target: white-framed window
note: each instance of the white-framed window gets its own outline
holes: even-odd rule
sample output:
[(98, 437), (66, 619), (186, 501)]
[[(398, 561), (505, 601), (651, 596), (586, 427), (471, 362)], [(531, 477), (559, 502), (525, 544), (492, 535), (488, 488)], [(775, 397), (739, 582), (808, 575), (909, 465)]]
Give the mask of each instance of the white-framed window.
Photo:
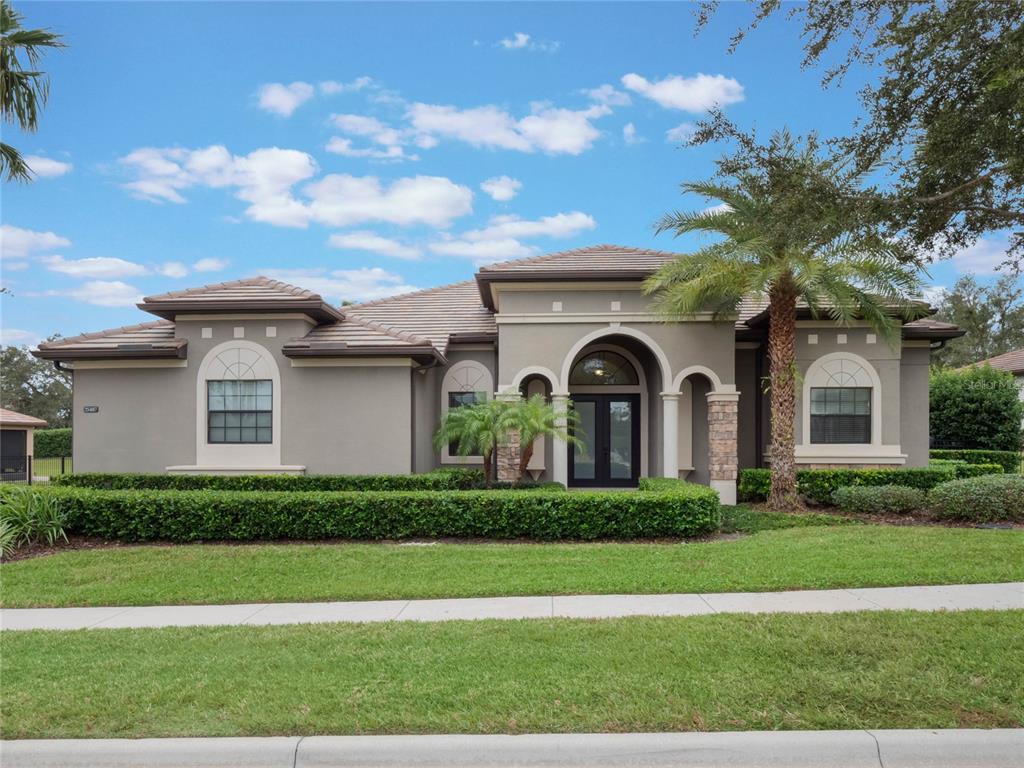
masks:
[(804, 434), (803, 441), (805, 445), (837, 445), (850, 446), (879, 444), (881, 439), (880, 410), (881, 382), (875, 369), (868, 361), (854, 354), (842, 352), (824, 355), (810, 366), (805, 377), (803, 391), (803, 416)]
[(208, 442), (212, 444), (221, 443), (272, 443), (273, 383), (270, 379), (246, 380), (207, 380), (207, 420)]
[[(441, 408), (442, 416), (451, 409), (488, 400), (492, 397), (494, 389), (493, 378), (488, 368), (478, 361), (462, 361), (454, 364), (446, 373), (442, 381), (441, 398)], [(482, 459), (477, 456), (459, 456), (454, 445), (447, 445), (442, 449), (441, 462), (450, 463), (479, 463)]]

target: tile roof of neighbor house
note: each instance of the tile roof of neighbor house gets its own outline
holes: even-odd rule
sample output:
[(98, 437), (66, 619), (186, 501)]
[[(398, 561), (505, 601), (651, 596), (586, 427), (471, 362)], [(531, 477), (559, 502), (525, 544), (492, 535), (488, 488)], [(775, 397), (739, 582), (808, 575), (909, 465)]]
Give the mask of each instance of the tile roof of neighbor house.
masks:
[[(475, 279), (340, 308), (331, 307), (316, 293), (264, 277), (251, 278), (147, 297), (138, 307), (155, 314), (172, 317), (179, 312), (230, 311), (303, 311), (321, 322), (304, 337), (287, 342), (282, 349), (287, 356), (346, 355), (397, 355), (441, 359), (451, 343), (493, 341), (498, 335), (493, 311), (484, 304), (491, 299), (490, 282), (545, 280), (638, 280), (647, 276), (680, 254), (610, 245), (601, 245), (487, 265), (479, 270)], [(37, 356), (54, 359), (74, 359), (82, 357), (185, 356), (185, 341), (175, 338), (174, 324), (165, 320), (40, 344)], [(905, 338), (949, 338), (964, 334), (956, 326), (927, 318), (904, 325)], [(755, 328), (768, 304), (762, 297), (747, 297), (741, 303), (735, 320), (738, 333), (758, 334)]]
[(20, 413), (4, 408), (0, 408), (0, 426), (22, 427), (33, 428), (44, 428), (48, 425), (46, 421), (35, 417)]
[(341, 319), (341, 313), (318, 294), (308, 290), (262, 276), (249, 278), (145, 297), (138, 307), (165, 319), (173, 319), (177, 313), (196, 313), (235, 310), (267, 312), (302, 312), (310, 315), (319, 322), (327, 322)]
[(989, 365), (994, 368), (1009, 372), (1015, 375), (1024, 375), (1024, 348), (1010, 351), (979, 362), (974, 364), (978, 366)]

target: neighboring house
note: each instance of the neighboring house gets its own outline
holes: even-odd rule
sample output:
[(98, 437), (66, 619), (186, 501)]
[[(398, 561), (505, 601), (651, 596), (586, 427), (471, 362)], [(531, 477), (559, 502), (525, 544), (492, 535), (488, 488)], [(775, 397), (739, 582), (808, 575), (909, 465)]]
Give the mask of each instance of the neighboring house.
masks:
[[(641, 291), (641, 281), (678, 254), (614, 246), (598, 246), (485, 266), (469, 281), (338, 309), (314, 293), (262, 277), (148, 297), (138, 306), (160, 321), (44, 343), (33, 353), (74, 371), (74, 464), (78, 471), (205, 472), (411, 473), (480, 461), (433, 449), (432, 438), (444, 412), (481, 398), (541, 393), (563, 408), (572, 399), (589, 449), (584, 453), (549, 439), (538, 445), (529, 469), (535, 477), (581, 486), (635, 485), (639, 476), (685, 477), (717, 488), (726, 503), (734, 503), (737, 467), (763, 466), (770, 435), (767, 398), (762, 392), (768, 319), (763, 303), (745, 302), (737, 318), (716, 319), (708, 312), (677, 322), (664, 322)], [(902, 344), (893, 350), (861, 323), (844, 328), (800, 310), (797, 350), (800, 384), (796, 423), (797, 461), (804, 466), (926, 465), (928, 458), (928, 370), (930, 346), (962, 333), (954, 326), (927, 319), (904, 324)]]
[[(1024, 348), (1007, 352), (977, 363), (975, 365), (980, 366), (989, 365), (994, 368), (1008, 372), (1013, 375), (1019, 391), (1020, 399), (1024, 402)], [(1024, 425), (1024, 419), (1021, 424)]]
[(26, 481), (34, 452), (33, 440), (35, 429), (47, 427), (47, 421), (6, 409), (0, 408), (0, 475), (4, 481)]

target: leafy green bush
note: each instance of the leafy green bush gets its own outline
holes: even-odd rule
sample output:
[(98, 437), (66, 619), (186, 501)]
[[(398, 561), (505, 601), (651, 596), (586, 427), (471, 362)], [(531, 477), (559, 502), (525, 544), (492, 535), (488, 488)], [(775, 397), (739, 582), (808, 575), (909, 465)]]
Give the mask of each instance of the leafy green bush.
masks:
[(929, 493), (929, 504), (934, 514), (939, 518), (975, 522), (1015, 521), (1024, 523), (1024, 474), (1002, 474), (962, 479), (940, 484)]
[(1001, 465), (1005, 473), (1016, 473), (1020, 471), (1021, 457), (1019, 453), (1014, 451), (1006, 451), (975, 449), (933, 449), (929, 452), (932, 461), (939, 460), (948, 460), (965, 462), (971, 464), (997, 464)]
[(409, 475), (195, 475), (108, 473), (78, 473), (54, 478), (51, 483), (57, 485), (100, 489), (175, 490), (290, 491), (393, 491), (462, 490), (483, 486), (483, 474), (477, 469), (441, 469), (426, 473)]
[(1020, 401), (1017, 387), (1012, 374), (985, 365), (960, 370), (938, 369), (933, 371), (930, 380), (930, 436), (940, 444), (954, 444), (967, 448), (1000, 450), (1016, 452), (1021, 450), (1022, 444), (1021, 422), (1024, 417), (1024, 404)]
[(44, 490), (68, 510), (69, 530), (87, 535), (130, 541), (164, 540), (182, 542), (209, 540), (342, 539), (372, 540), (435, 537), (554, 540), (567, 539), (623, 539), (700, 536), (716, 530), (720, 521), (718, 495), (708, 487), (677, 482), (635, 492), (567, 492), (501, 490), (429, 491), (292, 492), (199, 490), (103, 490), (52, 486)]
[(958, 463), (953, 466), (955, 477), (958, 479), (1004, 473), (1004, 469), (1002, 465), (995, 463), (969, 464), (970, 463)]
[(51, 546), (61, 539), (67, 541), (65, 530), (66, 512), (64, 504), (59, 497), (36, 489), (7, 486), (0, 495), (0, 555), (7, 557), (22, 545), (44, 542)]
[(33, 440), (33, 455), (37, 458), (66, 457), (72, 456), (72, 430), (67, 428), (35, 430)]
[[(824, 504), (831, 503), (835, 491), (841, 487), (895, 485), (926, 490), (955, 477), (955, 468), (951, 465), (947, 466), (920, 468), (865, 469), (819, 469), (797, 470), (798, 492), (814, 502)], [(744, 469), (739, 472), (738, 492), (745, 500), (762, 500), (767, 498), (770, 488), (770, 471), (766, 469)]]
[(833, 495), (833, 503), (845, 512), (860, 514), (901, 514), (923, 509), (926, 505), (927, 493), (918, 488), (895, 485), (882, 485), (880, 486), (848, 486), (837, 489)]

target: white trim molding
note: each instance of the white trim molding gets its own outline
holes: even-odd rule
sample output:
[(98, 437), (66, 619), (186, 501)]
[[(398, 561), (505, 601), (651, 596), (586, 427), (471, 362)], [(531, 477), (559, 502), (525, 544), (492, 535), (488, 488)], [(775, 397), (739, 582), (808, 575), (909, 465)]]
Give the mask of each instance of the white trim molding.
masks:
[[(453, 364), (446, 372), (442, 382), (440, 395), (442, 420), (449, 410), (448, 399), (449, 392), (481, 392), (486, 400), (492, 399), (495, 391), (491, 372), (484, 364), (475, 360), (464, 360)], [(450, 454), (448, 445), (443, 445), (440, 454), (441, 464), (482, 464), (482, 458), (478, 456), (462, 456)]]
[[(693, 375), (698, 374), (705, 376), (711, 383), (713, 392), (718, 392), (729, 391), (729, 387), (723, 385), (720, 378), (714, 371), (707, 367), (702, 365), (691, 365), (679, 372), (672, 382), (672, 391), (680, 392), (684, 380)], [(736, 389), (732, 385), (731, 389)]]
[(291, 358), (290, 364), (292, 368), (305, 367), (390, 367), (415, 368), (419, 365), (410, 358), (378, 358), (338, 357), (311, 357), (309, 358)]
[(567, 387), (571, 370), (577, 358), (585, 348), (609, 336), (616, 335), (628, 336), (644, 343), (655, 358), (660, 369), (662, 385), (672, 380), (671, 369), (667, 356), (655, 340), (642, 331), (631, 327), (615, 324), (588, 333), (578, 340), (569, 351), (563, 361), (560, 380), (563, 386)]
[(71, 365), (72, 370), (132, 369), (179, 368), (187, 368), (187, 359), (155, 359), (149, 360), (141, 359), (139, 360), (82, 360), (74, 361)]
[(552, 391), (559, 391), (560, 387), (560, 383), (558, 377), (549, 369), (543, 366), (527, 366), (516, 373), (510, 385), (504, 385), (499, 388), (502, 391), (513, 389), (517, 391), (519, 390), (524, 379), (530, 376), (541, 376), (547, 379), (551, 387)]

